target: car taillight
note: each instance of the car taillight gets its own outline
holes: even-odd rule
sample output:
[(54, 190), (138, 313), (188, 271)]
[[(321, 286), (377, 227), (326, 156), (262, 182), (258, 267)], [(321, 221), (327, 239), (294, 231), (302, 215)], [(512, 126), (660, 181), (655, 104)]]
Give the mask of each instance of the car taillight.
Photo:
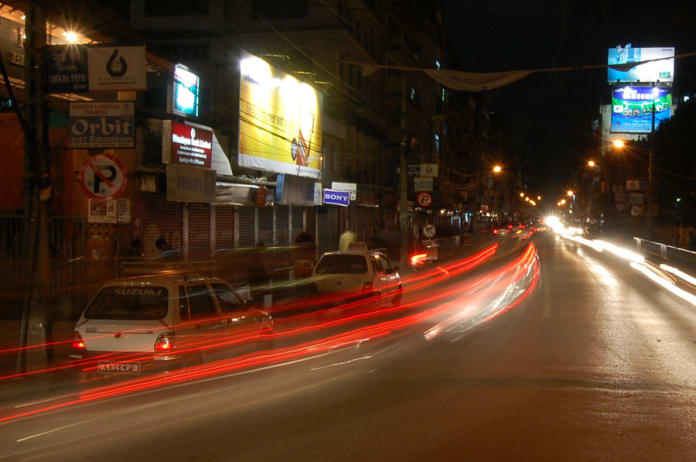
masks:
[(411, 254), (410, 261), (411, 265), (415, 265), (423, 263), (427, 259), (428, 255), (427, 253), (417, 253), (412, 255)]
[(158, 336), (155, 342), (154, 347), (155, 351), (163, 352), (170, 351), (174, 349), (174, 333), (163, 333)]
[(493, 233), (497, 235), (499, 233), (498, 229), (495, 229), (494, 228)]
[(72, 343), (72, 347), (73, 351), (78, 352), (82, 352), (86, 350), (86, 346), (81, 336), (78, 332), (75, 332), (74, 335)]

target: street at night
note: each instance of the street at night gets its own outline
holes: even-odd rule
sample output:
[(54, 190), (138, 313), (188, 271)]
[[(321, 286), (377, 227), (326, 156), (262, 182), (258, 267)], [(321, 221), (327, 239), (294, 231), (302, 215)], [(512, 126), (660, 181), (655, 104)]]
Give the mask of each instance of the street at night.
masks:
[(1, 0), (0, 5), (0, 461), (512, 461), (696, 461), (696, 117), (696, 3), (605, 0)]

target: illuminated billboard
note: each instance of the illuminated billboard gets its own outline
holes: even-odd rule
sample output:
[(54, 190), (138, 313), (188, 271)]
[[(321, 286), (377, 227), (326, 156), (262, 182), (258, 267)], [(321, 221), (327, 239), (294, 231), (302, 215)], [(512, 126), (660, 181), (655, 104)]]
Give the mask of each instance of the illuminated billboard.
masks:
[(626, 86), (612, 89), (612, 103), (611, 132), (620, 133), (650, 133), (652, 128), (652, 120), (653, 102), (655, 113), (655, 130), (661, 122), (669, 118), (671, 114), (672, 98), (669, 88), (655, 87), (636, 87)]
[(181, 64), (177, 64), (174, 69), (174, 74), (172, 112), (184, 116), (190, 116), (197, 117), (199, 112), (199, 86), (200, 80), (198, 76), (190, 71), (187, 67)]
[[(608, 49), (608, 72), (607, 81), (612, 82), (674, 82), (674, 61), (675, 49), (671, 47), (641, 48), (633, 48), (629, 44), (624, 47), (619, 46)], [(645, 63), (630, 67), (630, 63), (642, 62), (640, 61), (650, 61)]]
[(312, 178), (320, 178), (322, 157), (321, 152), (321, 137), (320, 96), (313, 87), (275, 69), (265, 61), (246, 52), (242, 52), (240, 85), (239, 148), (238, 162), (240, 166)]

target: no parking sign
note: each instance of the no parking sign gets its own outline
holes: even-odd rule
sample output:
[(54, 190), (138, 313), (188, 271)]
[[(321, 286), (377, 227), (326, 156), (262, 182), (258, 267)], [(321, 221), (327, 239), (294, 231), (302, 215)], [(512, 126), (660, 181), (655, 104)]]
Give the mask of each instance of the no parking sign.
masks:
[(105, 154), (101, 154), (89, 158), (83, 165), (80, 174), (80, 183), (88, 196), (94, 199), (114, 199), (120, 196), (126, 188), (127, 180), (126, 170), (122, 163), (115, 157)]

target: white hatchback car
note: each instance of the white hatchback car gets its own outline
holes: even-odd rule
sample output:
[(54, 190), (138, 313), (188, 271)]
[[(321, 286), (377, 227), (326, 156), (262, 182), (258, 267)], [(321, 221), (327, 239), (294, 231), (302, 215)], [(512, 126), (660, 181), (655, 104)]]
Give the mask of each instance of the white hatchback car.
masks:
[(313, 271), (313, 282), (319, 293), (339, 293), (348, 295), (345, 301), (351, 301), (376, 295), (393, 294), (392, 305), (400, 305), (403, 289), (402, 283), (397, 267), (392, 267), (385, 255), (378, 251), (363, 251), (349, 250), (345, 251), (328, 252), (322, 255)]
[(232, 337), (245, 336), (252, 338), (258, 334), (272, 332), (273, 321), (267, 312), (247, 305), (227, 283), (222, 279), (178, 276), (156, 276), (119, 280), (105, 284), (97, 293), (83, 312), (75, 327), (71, 358), (79, 360), (76, 365), (87, 370), (96, 368), (97, 373), (137, 373), (152, 369), (165, 369), (202, 361), (209, 354), (226, 352), (225, 342)]

